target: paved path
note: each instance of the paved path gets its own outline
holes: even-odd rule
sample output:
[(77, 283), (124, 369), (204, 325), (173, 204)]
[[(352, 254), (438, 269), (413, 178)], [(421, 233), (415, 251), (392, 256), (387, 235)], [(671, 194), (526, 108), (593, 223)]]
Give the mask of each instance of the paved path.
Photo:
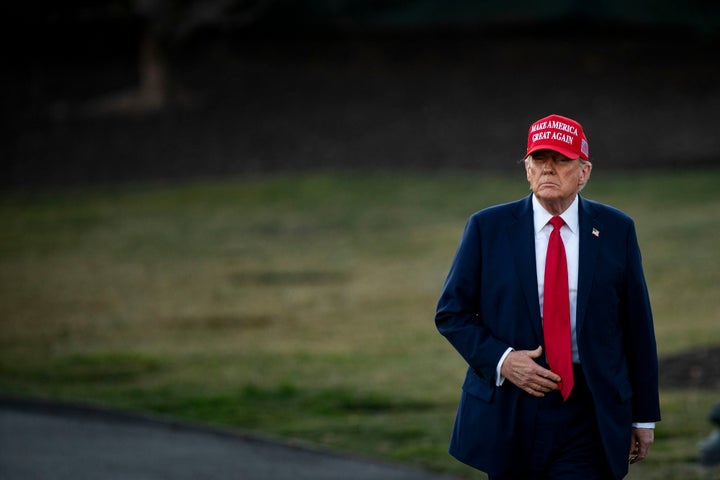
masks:
[(66, 479), (79, 480), (85, 479), (180, 480), (186, 479), (301, 480), (341, 479), (346, 480), (451, 480), (448, 476), (437, 475), (400, 465), (373, 461), (355, 456), (269, 440), (233, 430), (219, 429), (94, 408), (38, 402), (22, 402), (0, 399), (0, 480)]

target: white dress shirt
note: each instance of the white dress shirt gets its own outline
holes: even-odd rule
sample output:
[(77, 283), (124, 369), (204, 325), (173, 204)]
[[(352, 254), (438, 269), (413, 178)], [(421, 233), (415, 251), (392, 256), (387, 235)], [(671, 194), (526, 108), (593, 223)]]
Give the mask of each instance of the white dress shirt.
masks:
[[(561, 216), (566, 223), (561, 228), (561, 235), (565, 248), (567, 260), (572, 348), (573, 363), (579, 363), (579, 356), (577, 347), (576, 328), (576, 316), (577, 294), (579, 249), (579, 238), (577, 234), (579, 228), (578, 207), (578, 198), (576, 197), (572, 204)], [(536, 269), (540, 313), (542, 318), (544, 294), (544, 273), (547, 249), (550, 234), (554, 228), (549, 222), (553, 215), (545, 210), (533, 194), (532, 198), (533, 206), (534, 236), (535, 247)], [(515, 349), (509, 347), (498, 362), (496, 373), (496, 385), (501, 386), (505, 379), (501, 372), (502, 364), (509, 353)]]
[[(560, 232), (565, 249), (567, 262), (569, 297), (572, 350), (572, 363), (580, 363), (577, 344), (576, 326), (577, 314), (577, 294), (579, 263), (579, 237), (578, 196), (567, 210), (560, 215), (566, 224), (561, 227)], [(544, 299), (544, 277), (547, 249), (550, 235), (554, 227), (549, 223), (553, 215), (545, 210), (533, 194), (533, 208), (535, 243), (536, 270), (540, 313), (542, 318)]]

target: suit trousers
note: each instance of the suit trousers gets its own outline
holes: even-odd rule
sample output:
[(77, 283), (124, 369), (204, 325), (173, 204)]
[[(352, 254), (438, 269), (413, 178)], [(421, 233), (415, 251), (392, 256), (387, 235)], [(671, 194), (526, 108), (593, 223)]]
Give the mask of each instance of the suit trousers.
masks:
[(518, 458), (517, 462), (525, 467), (523, 472), (507, 477), (490, 477), (490, 480), (614, 480), (615, 478), (609, 466), (601, 440), (591, 394), (580, 365), (573, 365), (575, 383), (570, 397), (564, 402), (559, 391), (554, 391), (539, 399), (539, 406), (536, 424), (528, 426), (527, 432), (530, 436), (530, 458)]

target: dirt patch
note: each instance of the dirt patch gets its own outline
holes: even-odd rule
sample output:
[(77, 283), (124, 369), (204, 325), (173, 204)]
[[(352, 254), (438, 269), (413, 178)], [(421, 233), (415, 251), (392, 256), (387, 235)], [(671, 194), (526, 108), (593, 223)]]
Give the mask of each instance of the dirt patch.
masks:
[(720, 346), (707, 347), (695, 349), (691, 351), (661, 358), (659, 362), (660, 380), (660, 388), (679, 388), (720, 389)]

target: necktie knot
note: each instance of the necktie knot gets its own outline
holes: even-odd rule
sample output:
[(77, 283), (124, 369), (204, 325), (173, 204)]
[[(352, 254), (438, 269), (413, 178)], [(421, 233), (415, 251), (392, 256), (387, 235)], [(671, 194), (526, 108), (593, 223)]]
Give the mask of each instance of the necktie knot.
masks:
[(563, 219), (559, 216), (555, 216), (550, 219), (550, 222), (555, 230), (559, 230), (565, 223)]

